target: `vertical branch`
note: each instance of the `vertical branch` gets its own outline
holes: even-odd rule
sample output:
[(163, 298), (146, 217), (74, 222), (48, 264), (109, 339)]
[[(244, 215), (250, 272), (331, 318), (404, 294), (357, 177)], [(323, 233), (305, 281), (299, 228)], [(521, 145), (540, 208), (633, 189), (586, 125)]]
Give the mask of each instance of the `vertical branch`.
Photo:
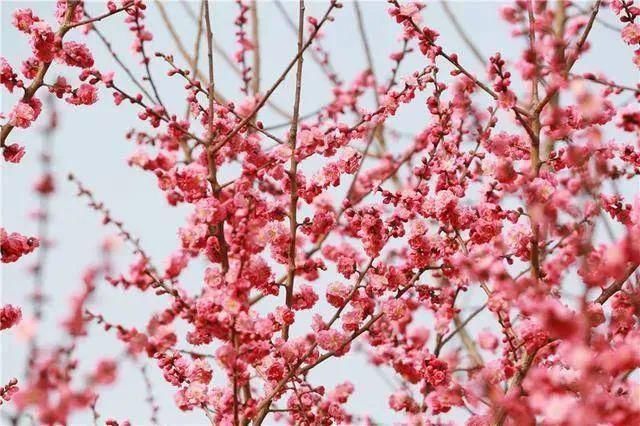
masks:
[[(475, 316), (475, 311), (466, 321), (462, 321), (458, 315), (454, 315), (454, 323), (458, 332), (460, 336), (460, 339), (465, 347), (469, 355), (475, 364), (474, 367), (483, 367), (484, 363), (483, 359), (476, 345), (476, 341), (471, 337), (465, 327), (469, 320)], [(480, 312), (482, 308), (479, 308), (476, 312)]]
[[(51, 163), (52, 157), (53, 134), (57, 126), (57, 113), (54, 105), (48, 105), (51, 109), (50, 120), (43, 132), (43, 143), (40, 155), (41, 175), (42, 180), (37, 188), (39, 203), (37, 215), (37, 236), (41, 243), (40, 247), (37, 251), (37, 259), (33, 269), (33, 292), (31, 297), (34, 318), (38, 326), (43, 316), (43, 305), (45, 298), (44, 290), (45, 278), (44, 274), (50, 246), (49, 237), (50, 211), (50, 199), (53, 189), (53, 179)], [(35, 333), (29, 341), (27, 368), (32, 369), (38, 354), (38, 348), (37, 333)], [(51, 97), (47, 97), (48, 103), (53, 103)]]
[(238, 346), (238, 340), (235, 328), (235, 319), (232, 325), (232, 334), (231, 338), (234, 348), (234, 352), (232, 370), (233, 401), (233, 425), (236, 426), (240, 425), (239, 418), (239, 390), (237, 380), (237, 368)]
[(251, 90), (254, 95), (259, 93), (260, 88), (261, 68), (260, 42), (259, 31), (259, 23), (257, 5), (257, 0), (253, 0), (250, 7), (251, 17), (252, 40), (253, 46), (253, 62), (252, 71)]
[[(209, 181), (213, 192), (213, 196), (217, 196), (221, 189), (217, 179), (216, 154), (212, 142), (214, 138), (214, 128), (213, 124), (214, 116), (214, 98), (215, 88), (214, 73), (213, 50), (213, 37), (208, 0), (203, 0), (205, 4), (204, 8), (207, 42), (208, 70), (209, 81), (208, 90), (209, 111), (208, 118), (208, 128), (209, 134), (206, 145), (209, 174)], [(224, 234), (224, 220), (220, 223), (210, 227), (210, 231), (217, 239), (220, 246), (220, 255), (223, 274), (227, 274), (229, 267), (228, 254), (228, 250)]]
[(485, 66), (485, 60), (482, 54), (479, 49), (474, 43), (458, 20), (456, 16), (451, 9), (447, 0), (442, 0), (440, 3), (445, 13), (451, 22), (454, 28), (467, 46), (470, 50), (473, 55), (482, 66)]
[[(170, 16), (169, 15), (162, 2), (157, 0), (155, 3), (157, 6), (164, 24), (182, 57), (183, 57), (192, 68), (194, 70), (194, 74), (192, 76), (196, 75), (197, 66), (196, 64), (197, 60), (190, 56), (176, 29), (173, 24)], [(201, 25), (202, 15), (200, 15), (200, 19), (198, 24), (199, 28)], [(197, 54), (197, 50), (194, 54)]]
[[(519, 388), (527, 374), (532, 365), (536, 355), (537, 351), (535, 349), (532, 353), (528, 353), (523, 357), (522, 362), (520, 367), (516, 373), (511, 380), (508, 386), (507, 393), (512, 391), (517, 388)], [(495, 415), (495, 420), (492, 424), (499, 426), (503, 425), (507, 417), (507, 413), (506, 408), (502, 407), (498, 409)]]
[(195, 76), (196, 72), (197, 72), (200, 54), (200, 48), (202, 37), (202, 25), (204, 10), (204, 4), (201, 4), (200, 12), (199, 13), (197, 30), (196, 39), (194, 44), (193, 63), (191, 67), (191, 77)]
[[(596, 0), (592, 8), (589, 19), (580, 37), (577, 42), (573, 52), (568, 55), (565, 54), (565, 60), (566, 64), (563, 72), (569, 73), (579, 58), (583, 48), (593, 27), (595, 21), (596, 21), (599, 10), (603, 0)], [(551, 90), (546, 93), (544, 98), (539, 102), (535, 109), (536, 114), (537, 113), (541, 112), (544, 108), (559, 91), (560, 87), (556, 86)]]
[[(203, 31), (202, 25), (204, 14), (204, 3), (200, 3), (200, 9), (199, 14), (197, 20), (197, 25), (196, 36), (194, 44), (193, 53), (193, 62), (189, 65), (191, 65), (190, 72), (190, 78), (196, 78), (198, 70), (198, 66), (200, 55), (200, 49)], [(185, 116), (188, 118), (190, 114), (190, 106), (187, 102)], [(188, 154), (187, 160), (190, 160), (190, 151)]]
[[(299, 59), (297, 63), (296, 73), (295, 96), (293, 112), (293, 118), (289, 134), (289, 142), (291, 150), (290, 168), (289, 172), (290, 182), (290, 210), (289, 214), (290, 232), (290, 237), (288, 259), (288, 269), (286, 287), (286, 303), (287, 307), (291, 307), (293, 300), (293, 293), (296, 268), (296, 248), (297, 216), (298, 189), (297, 184), (297, 169), (298, 165), (296, 157), (296, 143), (300, 104), (302, 72), (303, 60), (302, 52), (303, 50), (303, 39), (304, 17), (305, 9), (304, 0), (299, 0), (298, 42), (297, 44)], [(283, 339), (288, 340), (289, 336), (289, 327), (286, 323), (283, 327), (282, 334)]]
[[(337, 86), (341, 84), (340, 80), (329, 61), (329, 58), (326, 52), (324, 54), (318, 49), (316, 44), (316, 48), (310, 49), (310, 57), (319, 67), (330, 82)], [(296, 25), (289, 16), (286, 9), (284, 7), (281, 0), (275, 0), (274, 4), (284, 19), (288, 27), (296, 34), (298, 30)]]
[(142, 364), (139, 367), (145, 386), (145, 390), (147, 395), (145, 399), (149, 406), (151, 411), (150, 421), (151, 425), (156, 426), (159, 424), (158, 414), (159, 412), (159, 406), (153, 394), (153, 389), (152, 384), (149, 377), (146, 365)]
[[(377, 80), (375, 77), (376, 73), (374, 68), (373, 57), (364, 26), (364, 22), (360, 5), (358, 0), (354, 0), (354, 5), (358, 27), (366, 58), (369, 70), (374, 77), (375, 83), (377, 88)], [(376, 100), (378, 97), (376, 92), (376, 94)]]
[[(540, 157), (540, 114), (545, 105), (549, 102), (557, 106), (559, 102), (559, 93), (557, 88), (547, 93), (541, 102), (538, 94), (539, 73), (537, 55), (533, 58), (536, 66), (531, 90), (532, 94), (530, 117), (531, 117), (531, 129), (534, 136), (531, 141), (531, 172), (538, 177), (541, 162)], [(531, 218), (532, 228), (531, 257), (531, 268), (534, 279), (538, 281), (540, 277), (540, 252), (539, 248), (540, 228), (533, 214)], [(522, 359), (520, 367), (508, 385), (506, 393), (515, 392), (521, 385), (534, 361), (537, 351), (536, 349), (531, 353), (526, 353)], [(597, 14), (601, 0), (597, 0), (589, 22), (578, 43), (575, 56), (567, 62), (564, 72), (568, 72), (576, 61)], [(566, 13), (564, 1), (559, 0), (556, 12), (554, 25), (557, 37), (563, 39), (564, 27), (566, 20)], [(534, 0), (529, 0), (529, 40), (530, 48), (535, 54), (535, 31)], [(496, 425), (502, 426), (506, 420), (507, 414), (505, 407), (500, 407), (494, 417)], [(560, 47), (562, 58), (565, 59), (564, 47)]]
[[(24, 94), (22, 98), (22, 102), (28, 102), (33, 98), (35, 94), (44, 84), (44, 79), (47, 72), (52, 64), (52, 62), (42, 62), (39, 66), (36, 76), (33, 79), (30, 85), (24, 89)], [(67, 9), (65, 13), (63, 23), (59, 28), (56, 34), (61, 40), (70, 29), (75, 10), (79, 3), (79, 0), (68, 0)], [(7, 123), (1, 126), (0, 135), (0, 147), (3, 148), (6, 146), (6, 140), (11, 132), (14, 128), (13, 124)]]
[[(233, 71), (237, 75), (242, 77), (242, 71), (228, 52), (227, 52), (213, 40), (212, 42), (213, 50)], [(196, 62), (193, 57), (187, 53), (169, 19), (164, 21), (184, 60), (186, 60), (191, 67)], [(291, 118), (288, 112), (273, 102), (268, 100), (266, 103), (274, 112), (288, 120)], [(185, 9), (195, 24), (197, 18), (186, 2), (182, 2)], [(202, 74), (199, 69), (195, 68), (193, 75), (204, 81)], [(216, 99), (221, 103), (228, 103), (221, 94), (216, 92)], [(160, 7), (161, 3), (156, 2)]]
[[(380, 109), (380, 98), (378, 80), (375, 70), (373, 57), (365, 28), (364, 21), (359, 1), (358, 0), (354, 0), (355, 13), (361, 40), (367, 63), (368, 68), (373, 78), (374, 84), (374, 101), (377, 109)], [(363, 158), (363, 163), (370, 149), (371, 143), (374, 138), (378, 141), (380, 149), (378, 153), (383, 154), (386, 150), (386, 142), (384, 136), (384, 123), (380, 123), (374, 127), (368, 139)], [(351, 194), (357, 179), (357, 175), (355, 176), (348, 194)], [(399, 182), (397, 176), (395, 175), (391, 178), (397, 185)], [(360, 170), (359, 169), (357, 173), (358, 175)]]
[[(357, 23), (362, 44), (366, 59), (368, 69), (373, 78), (374, 84), (374, 99), (376, 108), (380, 108), (380, 100), (378, 90), (378, 79), (375, 70), (373, 58), (369, 42), (367, 37), (360, 4), (358, 0), (354, 0), (354, 5)], [(382, 135), (383, 133), (382, 125), (380, 125), (380, 129), (374, 131), (374, 134)], [(384, 149), (384, 143), (381, 135), (379, 140), (382, 148)]]
[(539, 78), (539, 70), (537, 60), (536, 40), (535, 29), (535, 19), (534, 8), (535, 3), (531, 0), (530, 0), (528, 9), (529, 29), (529, 50), (533, 56), (534, 66), (534, 75), (532, 80), (531, 91), (531, 100), (532, 104), (536, 104), (539, 100), (538, 90)]
[(141, 15), (138, 11), (135, 16), (135, 29), (140, 42), (140, 52), (142, 56), (147, 79), (151, 86), (155, 99), (160, 106), (162, 106), (165, 111), (167, 111), (167, 109), (164, 105), (160, 97), (159, 92), (156, 85), (151, 73), (150, 66), (150, 59), (146, 52), (145, 45), (145, 41), (142, 36), (142, 31), (144, 27), (141, 21)]
[[(133, 74), (129, 67), (126, 66), (115, 52), (113, 49), (112, 45), (102, 33), (95, 25), (91, 25), (91, 29), (98, 37), (105, 46), (112, 57), (129, 78), (141, 91), (151, 102), (153, 102), (153, 98), (142, 84), (138, 80)], [(85, 17), (92, 19), (91, 15), (84, 12)]]
[[(200, 55), (200, 47), (203, 33), (202, 26), (204, 11), (204, 3), (201, 3), (198, 18), (198, 23), (196, 32), (196, 36), (194, 44), (193, 61), (191, 64), (190, 73), (190, 78), (195, 79), (198, 72), (198, 66)], [(185, 156), (185, 161), (189, 164), (192, 160), (192, 150), (189, 146), (186, 140), (181, 139), (180, 142), (181, 147)], [(187, 100), (185, 115), (185, 119), (189, 118), (191, 109), (190, 104)], [(168, 21), (167, 26), (170, 27), (170, 21)]]
[[(186, 61), (193, 71), (191, 76), (199, 79), (204, 82), (204, 76), (197, 66), (198, 61), (197, 50), (192, 57), (188, 52), (170, 18), (161, 1), (156, 1), (161, 17), (181, 56)], [(219, 55), (236, 74), (241, 75), (241, 71), (228, 53), (212, 40), (213, 51)], [(290, 118), (289, 114), (282, 110), (282, 108), (270, 101), (266, 103), (271, 109), (279, 115), (287, 119)], [(215, 93), (216, 100), (220, 103), (226, 103), (228, 102), (221, 93)], [(197, 19), (191, 11), (190, 15), (193, 15), (193, 20)], [(199, 29), (201, 24), (198, 24)]]
[[(553, 27), (557, 41), (557, 45), (555, 53), (555, 61), (560, 64), (564, 64), (566, 61), (564, 36), (567, 19), (566, 5), (565, 0), (556, 0), (556, 6)], [(554, 142), (552, 138), (549, 138), (543, 147), (544, 151), (543, 153), (545, 159), (549, 152), (551, 152)], [(556, 92), (550, 100), (550, 104), (553, 109), (559, 106), (559, 92)], [(567, 79), (568, 72), (563, 71), (563, 77)]]
[[(226, 64), (229, 65), (234, 72), (239, 75), (240, 74), (240, 70), (235, 62), (227, 52), (220, 46), (216, 44), (214, 39), (213, 44), (213, 49), (215, 53), (219, 55)], [(202, 21), (202, 14), (198, 17), (189, 5), (189, 1), (181, 0), (181, 3), (189, 16), (194, 23), (199, 22), (196, 20)], [(202, 7), (201, 10), (202, 13)]]
[(230, 132), (226, 134), (222, 140), (215, 145), (214, 151), (219, 150), (249, 123), (257, 113), (268, 101), (270, 97), (284, 80), (289, 72), (302, 56), (303, 52), (310, 46), (324, 24), (330, 20), (330, 14), (334, 8), (339, 8), (343, 6), (336, 1), (332, 0), (323, 17), (318, 21), (306, 42), (302, 47), (301, 51), (291, 60), (272, 86), (260, 98), (261, 99), (251, 112), (236, 125)]
[[(534, 0), (529, 0), (528, 10), (529, 24), (529, 48), (534, 57), (534, 64), (535, 68), (531, 86), (531, 103), (534, 107), (539, 101), (538, 87), (539, 79), (539, 72), (537, 62), (535, 28), (535, 23)], [(539, 136), (541, 127), (540, 122), (540, 113), (535, 111), (532, 107), (531, 116), (531, 172), (535, 178), (538, 176), (540, 165), (540, 140)], [(535, 213), (530, 216), (532, 230), (531, 253), (531, 267), (533, 277), (537, 283), (540, 277), (540, 253), (539, 249), (540, 229)]]
[[(182, 58), (187, 62), (192, 71), (191, 77), (196, 78), (205, 83), (205, 77), (197, 66), (198, 62), (198, 58), (195, 55), (197, 55), (199, 50), (194, 52), (194, 57), (190, 55), (180, 37), (161, 1), (156, 1), (161, 17)], [(219, 93), (215, 93), (215, 98), (221, 103), (225, 103), (228, 101)], [(216, 49), (216, 45), (212, 40), (213, 47), (213, 51), (220, 53), (221, 49)], [(222, 53), (221, 55), (224, 59), (227, 55)], [(201, 32), (201, 24), (199, 22), (198, 26)], [(202, 15), (200, 20), (202, 20)]]

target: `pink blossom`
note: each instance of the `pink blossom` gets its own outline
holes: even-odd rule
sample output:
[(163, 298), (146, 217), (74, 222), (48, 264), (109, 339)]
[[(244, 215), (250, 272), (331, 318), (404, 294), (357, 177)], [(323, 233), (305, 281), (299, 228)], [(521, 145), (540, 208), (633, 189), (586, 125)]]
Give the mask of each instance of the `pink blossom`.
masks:
[(406, 304), (404, 301), (396, 299), (391, 299), (383, 302), (382, 310), (387, 317), (388, 318), (393, 321), (398, 321), (404, 318), (407, 313), (407, 309)]
[(629, 45), (640, 44), (640, 24), (636, 23), (630, 23), (625, 26), (622, 30), (621, 35), (624, 41)]
[(339, 307), (343, 305), (351, 291), (351, 290), (347, 285), (339, 281), (331, 283), (327, 288), (326, 296), (327, 300), (331, 305), (335, 307)]
[(21, 308), (10, 305), (4, 305), (0, 310), (0, 330), (4, 330), (12, 327), (21, 321), (22, 315)]
[(97, 90), (95, 86), (89, 84), (83, 83), (78, 89), (73, 92), (71, 96), (66, 99), (67, 102), (74, 105), (91, 105), (95, 103), (98, 99)]
[(3, 156), (5, 161), (13, 163), (19, 163), (25, 153), (25, 148), (15, 143), (5, 147), (3, 150)]
[(498, 340), (495, 335), (488, 331), (484, 331), (479, 334), (479, 346), (483, 349), (493, 351), (497, 348), (499, 344)]
[(40, 64), (39, 60), (35, 57), (31, 57), (22, 62), (21, 67), (21, 71), (24, 76), (29, 79), (32, 79), (36, 77)]
[(102, 385), (107, 385), (115, 382), (117, 375), (117, 364), (115, 360), (109, 358), (100, 360), (96, 366), (95, 370), (91, 376), (91, 382)]
[[(55, 13), (58, 23), (63, 24), (64, 20), (67, 10), (68, 2), (64, 0), (57, 0), (56, 5), (56, 9)], [(81, 3), (75, 6), (73, 13), (70, 20), (71, 23), (77, 23), (81, 21), (83, 17), (83, 4)]]
[(44, 175), (35, 183), (34, 187), (35, 191), (39, 193), (44, 196), (52, 194), (55, 190), (55, 185), (53, 176), (49, 173)]
[(323, 330), (317, 333), (317, 341), (319, 346), (323, 349), (327, 351), (331, 351), (335, 352), (339, 356), (347, 352), (349, 347), (347, 339), (345, 335), (340, 332), (336, 330)]
[(21, 101), (13, 108), (9, 115), (9, 123), (14, 126), (24, 128), (30, 127), (33, 121), (37, 119), (41, 111), (41, 102), (37, 98), (33, 98), (26, 102)]
[(440, 360), (436, 359), (432, 359), (426, 362), (424, 373), (427, 382), (433, 386), (438, 386), (446, 384), (448, 377), (448, 368), (446, 363)]
[(9, 92), (13, 92), (14, 87), (22, 85), (22, 81), (17, 79), (17, 74), (13, 70), (11, 66), (4, 57), (0, 57), (0, 83), (6, 87)]
[(26, 237), (16, 232), (8, 234), (4, 228), (0, 228), (2, 260), (3, 263), (11, 263), (16, 261), (21, 257), (32, 252), (34, 250), (39, 246), (39, 239), (32, 237)]
[(62, 50), (60, 53), (60, 58), (66, 65), (84, 68), (89, 68), (93, 66), (94, 62), (92, 55), (88, 48), (83, 44), (75, 42), (65, 42), (62, 46)]
[(45, 62), (52, 62), (58, 50), (58, 41), (51, 27), (45, 22), (40, 21), (34, 23), (30, 26), (31, 44), (34, 56), (39, 60)]
[(13, 14), (13, 19), (12, 23), (14, 27), (21, 31), (26, 33), (30, 32), (32, 24), (36, 22), (40, 21), (38, 17), (33, 15), (33, 11), (30, 9), (17, 9)]

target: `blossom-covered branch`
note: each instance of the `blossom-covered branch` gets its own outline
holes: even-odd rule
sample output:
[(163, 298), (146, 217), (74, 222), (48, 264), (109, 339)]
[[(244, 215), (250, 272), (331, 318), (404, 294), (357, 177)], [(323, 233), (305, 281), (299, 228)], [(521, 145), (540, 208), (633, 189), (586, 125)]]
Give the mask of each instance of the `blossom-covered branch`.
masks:
[[(93, 228), (117, 234), (100, 239), (98, 257), (86, 265), (66, 309), (42, 301), (45, 293), (60, 298), (60, 266), (46, 260), (59, 253), (74, 263), (82, 248), (63, 244), (72, 232), (47, 219), (57, 197), (65, 197), (54, 177), (60, 164), (86, 164), (81, 151), (69, 148), (53, 162), (45, 144), (35, 187), (41, 209), (35, 220), (1, 228), (2, 263), (13, 269), (35, 260), (33, 304), (10, 297), (0, 305), (0, 329), (11, 339), (21, 335), (28, 343), (27, 372), (10, 365), (0, 387), (0, 402), (14, 424), (32, 416), (38, 424), (66, 424), (77, 419), (110, 425), (184, 423), (186, 411), (211, 425), (448, 424), (490, 425), (549, 424), (639, 424), (640, 351), (640, 86), (632, 79), (640, 66), (640, 7), (632, 0), (593, 1), (588, 7), (568, 2), (523, 1), (482, 7), (485, 14), (496, 8), (496, 22), (487, 22), (499, 42), (489, 46), (477, 22), (468, 23), (458, 3), (444, 2), (441, 8), (417, 2), (315, 2), (197, 1), (179, 4), (126, 0), (92, 3), (58, 0), (54, 11), (57, 27), (30, 9), (16, 9), (8, 33), (20, 32), (30, 45), (23, 56), (0, 59), (0, 81), (10, 101), (10, 112), (0, 115), (4, 167), (30, 167), (25, 148), (12, 137), (34, 138), (29, 129), (45, 108), (57, 115), (58, 109), (41, 101), (41, 89), (76, 109), (111, 100), (115, 106), (100, 123), (121, 131), (132, 153), (119, 162), (145, 177), (164, 204), (151, 206), (141, 191), (114, 215), (97, 184), (89, 186), (91, 169), (65, 171), (79, 201), (102, 220)], [(72, 136), (56, 138), (56, 151), (81, 137), (86, 145), (102, 139), (101, 129), (86, 129), (60, 107), (60, 118), (70, 122), (56, 131)], [(140, 411), (108, 413), (113, 394), (106, 387), (140, 385)], [(608, 44), (604, 61), (599, 26), (606, 26), (607, 37), (618, 32), (620, 45)], [(104, 353), (90, 350), (95, 339), (112, 339)], [(120, 37), (131, 37), (131, 56), (121, 53)], [(129, 221), (131, 210), (144, 219), (148, 232)], [(61, 339), (41, 338), (56, 323)], [(103, 291), (120, 295), (117, 310)], [(166, 32), (168, 45), (153, 37)], [(60, 236), (60, 244), (50, 245), (51, 235)], [(377, 386), (375, 371), (388, 386)], [(93, 157), (96, 173), (106, 174)]]

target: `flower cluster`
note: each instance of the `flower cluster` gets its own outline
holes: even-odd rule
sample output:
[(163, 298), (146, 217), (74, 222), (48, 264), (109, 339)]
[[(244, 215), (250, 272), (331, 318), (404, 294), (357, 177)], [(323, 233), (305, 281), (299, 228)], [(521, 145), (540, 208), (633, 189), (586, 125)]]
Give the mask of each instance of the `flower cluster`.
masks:
[(2, 330), (10, 328), (17, 324), (22, 318), (22, 312), (20, 308), (15, 306), (9, 305), (4, 305), (0, 310), (0, 330)]
[(10, 234), (3, 228), (0, 228), (0, 249), (3, 263), (11, 263), (16, 261), (23, 256), (32, 252), (39, 246), (39, 240), (34, 237), (27, 237), (18, 233), (14, 232)]
[[(97, 99), (96, 79), (86, 80), (94, 64), (93, 54), (85, 44), (74, 41), (64, 41), (65, 35), (72, 29), (78, 27), (90, 28), (96, 20), (105, 18), (125, 10), (129, 13), (141, 9), (140, 2), (125, 1), (121, 9), (110, 5), (107, 13), (96, 18), (83, 21), (83, 3), (78, 0), (58, 0), (56, 4), (57, 30), (44, 20), (34, 14), (31, 9), (17, 9), (13, 14), (12, 24), (18, 30), (28, 37), (32, 53), (22, 64), (22, 73), (27, 80), (21, 79), (5, 58), (0, 58), (0, 83), (12, 93), (16, 87), (24, 90), (22, 97), (11, 110), (0, 134), (0, 146), (6, 161), (17, 163), (24, 154), (24, 148), (17, 144), (6, 144), (7, 138), (14, 128), (28, 129), (38, 118), (42, 109), (42, 101), (35, 95), (43, 87), (48, 87), (50, 92), (61, 98), (66, 95), (66, 101), (75, 105), (92, 105)], [(75, 88), (67, 82), (66, 78), (60, 76), (50, 85), (45, 80), (56, 63), (81, 69), (79, 80), (88, 81)]]

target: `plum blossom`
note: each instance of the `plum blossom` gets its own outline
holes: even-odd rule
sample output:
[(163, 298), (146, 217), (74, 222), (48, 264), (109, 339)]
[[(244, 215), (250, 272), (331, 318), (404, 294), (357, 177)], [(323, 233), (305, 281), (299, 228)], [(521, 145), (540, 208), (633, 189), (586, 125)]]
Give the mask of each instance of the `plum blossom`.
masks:
[(12, 327), (16, 325), (21, 320), (22, 316), (22, 312), (20, 308), (9, 304), (3, 306), (0, 309), (0, 330), (4, 330)]
[(83, 83), (78, 89), (73, 92), (71, 96), (66, 99), (67, 102), (74, 105), (91, 105), (98, 101), (97, 91), (96, 87), (92, 85)]
[(41, 102), (37, 98), (33, 98), (27, 102), (20, 101), (12, 110), (9, 115), (9, 123), (14, 126), (22, 128), (28, 128), (37, 119), (40, 114), (42, 106)]
[[(108, 418), (105, 389), (140, 381), (149, 424), (166, 423), (166, 403), (219, 425), (262, 424), (367, 424), (376, 422), (352, 403), (352, 396), (379, 401), (403, 424), (639, 424), (638, 379), (640, 336), (640, 205), (639, 86), (623, 78), (619, 59), (640, 65), (640, 6), (632, 0), (597, 2), (590, 10), (571, 2), (515, 2), (499, 7), (498, 44), (481, 46), (482, 37), (447, 5), (445, 20), (436, 20), (428, 4), (389, 0), (386, 19), (397, 34), (387, 39), (365, 9), (346, 14), (342, 3), (331, 1), (301, 11), (302, 25), (276, 43), (288, 59), (281, 65), (264, 38), (264, 9), (246, 0), (231, 4), (232, 18), (203, 1), (195, 53), (171, 31), (178, 47), (166, 43), (156, 10), (167, 24), (190, 12), (143, 0), (109, 1), (85, 11), (83, 2), (58, 0), (47, 15), (21, 7), (13, 12), (9, 37), (21, 38), (25, 49), (0, 62), (0, 86), (13, 101), (2, 119), (1, 148), (7, 167), (7, 194), (29, 187), (38, 207), (22, 213), (30, 236), (1, 229), (2, 262), (29, 276), (15, 288), (26, 288), (22, 305), (3, 305), (0, 326), (27, 342), (23, 365), (0, 388), (0, 402), (39, 424), (65, 424), (82, 417), (110, 425), (128, 425), (131, 421)], [(59, 158), (58, 123), (86, 144), (98, 143), (105, 126), (122, 129), (122, 143), (103, 146), (128, 150), (120, 165), (134, 168), (149, 192), (114, 207), (73, 173), (66, 184), (57, 176), (62, 166), (87, 165), (73, 156)], [(55, 200), (62, 194), (74, 194), (112, 237), (98, 246), (98, 258), (85, 266), (78, 280), (56, 287), (55, 270), (77, 263), (84, 245), (71, 244)], [(113, 110), (87, 133), (68, 112), (110, 101)], [(393, 389), (360, 383), (349, 376), (357, 362), (388, 377)], [(606, 64), (598, 59), (602, 24), (619, 33), (621, 44), (610, 43)], [(124, 61), (112, 35), (122, 29), (129, 38), (134, 61)], [(60, 316), (46, 301), (70, 293)], [(110, 339), (102, 354), (87, 350), (101, 334)], [(354, 39), (366, 53), (366, 66), (349, 50)], [(618, 26), (601, 21), (604, 7), (616, 14)], [(335, 40), (336, 21), (354, 29)], [(58, 245), (79, 254), (59, 261)], [(105, 296), (117, 296), (117, 309), (105, 309)], [(451, 43), (449, 25), (460, 32), (461, 43)], [(323, 373), (332, 369), (346, 376), (335, 382)], [(137, 209), (138, 224), (127, 219), (127, 209)], [(238, 80), (220, 78), (226, 69), (238, 73)], [(60, 333), (41, 338), (52, 323)], [(128, 321), (122, 310), (135, 310), (135, 322)], [(40, 167), (27, 183), (21, 181), (33, 167)], [(95, 160), (78, 172), (96, 172)], [(21, 209), (24, 203), (8, 199), (7, 206)]]
[(9, 234), (4, 228), (0, 228), (2, 260), (3, 263), (11, 263), (32, 252), (38, 247), (40, 243), (38, 239), (34, 237), (27, 237), (16, 232)]

